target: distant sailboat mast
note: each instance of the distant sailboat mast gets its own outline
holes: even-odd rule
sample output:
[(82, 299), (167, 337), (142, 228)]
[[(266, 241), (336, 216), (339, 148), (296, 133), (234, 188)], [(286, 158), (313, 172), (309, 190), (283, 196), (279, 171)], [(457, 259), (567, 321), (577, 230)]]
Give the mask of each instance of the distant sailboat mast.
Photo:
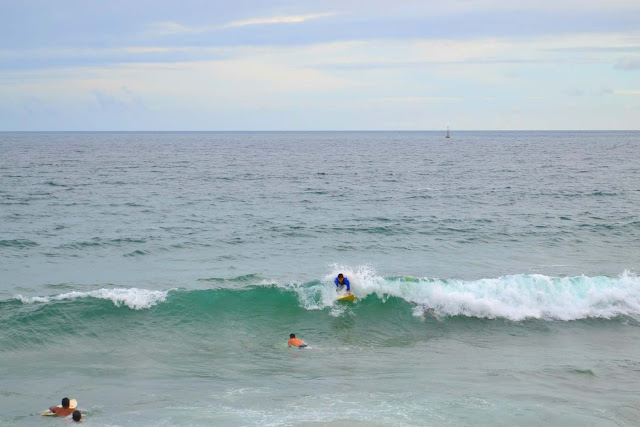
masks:
[(446, 138), (450, 138), (450, 135), (449, 126), (447, 126)]

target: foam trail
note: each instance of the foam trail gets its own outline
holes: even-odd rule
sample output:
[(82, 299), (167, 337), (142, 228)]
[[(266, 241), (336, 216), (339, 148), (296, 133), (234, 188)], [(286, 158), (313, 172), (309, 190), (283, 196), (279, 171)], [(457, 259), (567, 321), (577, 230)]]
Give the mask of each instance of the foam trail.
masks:
[(640, 319), (640, 282), (638, 278), (624, 275), (618, 278), (580, 276), (576, 277), (555, 278), (543, 275), (514, 275), (491, 279), (484, 279), (470, 282), (458, 281), (435, 281), (428, 286), (408, 292), (410, 300), (426, 307), (433, 307), (439, 315), (460, 315), (482, 318), (503, 318), (518, 321), (530, 318), (556, 320), (573, 320), (589, 318), (611, 318), (621, 315), (627, 315)]
[(134, 288), (122, 288), (104, 289), (94, 290), (96, 291), (83, 292), (73, 291), (68, 293), (43, 297), (25, 297), (16, 294), (15, 298), (26, 304), (37, 303), (48, 303), (53, 301), (70, 300), (85, 298), (94, 298), (107, 300), (111, 300), (115, 306), (119, 307), (123, 305), (135, 310), (147, 309), (161, 302), (165, 301), (169, 291), (156, 291)]
[(349, 278), (354, 295), (360, 299), (374, 295), (383, 302), (392, 297), (399, 298), (416, 305), (413, 314), (422, 318), (427, 310), (432, 309), (439, 316), (462, 316), (493, 319), (502, 318), (517, 321), (528, 319), (571, 320), (590, 318), (611, 318), (624, 315), (640, 319), (640, 279), (634, 274), (626, 271), (617, 278), (601, 276), (552, 277), (540, 274), (522, 274), (468, 281), (405, 277), (380, 277), (370, 266), (359, 266), (355, 268), (334, 264), (331, 273), (325, 276), (322, 282), (309, 287), (295, 288), (303, 307), (307, 309), (319, 309), (335, 306), (335, 288), (332, 281), (340, 271)]
[[(409, 302), (414, 315), (420, 317), (427, 315), (434, 317), (461, 316), (491, 319), (501, 318), (516, 321), (528, 319), (560, 320), (565, 321), (592, 318), (610, 319), (619, 316), (628, 316), (640, 321), (640, 278), (628, 271), (617, 277), (596, 276), (552, 277), (540, 274), (522, 274), (468, 281), (451, 279), (439, 279), (406, 277), (383, 277), (367, 266), (352, 268), (337, 265), (331, 273), (320, 280), (304, 283), (279, 284), (269, 281), (239, 289), (177, 290), (174, 295), (180, 300), (177, 307), (189, 309), (208, 301), (210, 297), (217, 294), (230, 299), (245, 297), (245, 292), (258, 297), (256, 304), (264, 305), (263, 298), (270, 304), (292, 305), (291, 297), (295, 294), (299, 307), (308, 310), (321, 310), (328, 309), (331, 316), (356, 315), (361, 308), (384, 310), (389, 297)], [(157, 291), (133, 288), (115, 288), (83, 292), (76, 291), (57, 295), (41, 297), (24, 297), (18, 294), (15, 298), (26, 304), (41, 303), (53, 303), (57, 301), (93, 298), (109, 300), (117, 307), (124, 306), (136, 310), (147, 309), (166, 301), (170, 290)], [(336, 302), (336, 294), (333, 280), (339, 271), (350, 279), (352, 291), (358, 300), (355, 304), (344, 305)], [(246, 310), (252, 311), (252, 306), (244, 304)]]

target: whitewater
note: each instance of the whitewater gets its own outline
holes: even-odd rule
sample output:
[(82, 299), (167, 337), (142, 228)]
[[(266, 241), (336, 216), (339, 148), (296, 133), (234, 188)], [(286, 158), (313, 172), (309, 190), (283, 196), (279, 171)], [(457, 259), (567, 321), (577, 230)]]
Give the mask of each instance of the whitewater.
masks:
[[(539, 274), (510, 276), (472, 281), (403, 277), (379, 277), (368, 265), (353, 269), (342, 266), (321, 280), (299, 284), (295, 283), (279, 284), (262, 278), (256, 286), (246, 284), (246, 278), (230, 278), (229, 282), (245, 282), (243, 287), (232, 287), (218, 286), (209, 291), (213, 294), (231, 290), (246, 293), (265, 288), (282, 295), (289, 293), (296, 296), (299, 306), (307, 310), (319, 310), (335, 307), (344, 307), (336, 298), (336, 289), (332, 282), (340, 271), (350, 278), (352, 291), (358, 300), (376, 299), (383, 304), (390, 298), (397, 298), (412, 305), (414, 314), (422, 318), (428, 309), (441, 316), (460, 316), (482, 319), (502, 318), (514, 321), (533, 319), (570, 321), (591, 318), (611, 319), (622, 315), (640, 321), (640, 278), (627, 270), (617, 278), (580, 276), (555, 278)], [(43, 304), (66, 300), (89, 299), (109, 300), (117, 307), (125, 306), (134, 310), (148, 309), (162, 303), (166, 303), (170, 294), (200, 292), (176, 289), (162, 291), (133, 288), (103, 288), (96, 290), (84, 292), (75, 291), (55, 295), (26, 297), (19, 294), (14, 297), (24, 304), (38, 303)], [(253, 275), (253, 281), (257, 282), (258, 276)]]
[[(56, 424), (61, 420), (43, 419), (39, 413), (65, 396), (76, 398), (88, 425), (331, 425), (418, 426), (427, 425), (636, 425), (640, 415), (640, 238), (639, 133), (635, 132), (457, 132), (449, 141), (437, 132), (346, 132), (144, 133), (0, 133), (0, 425)], [(349, 278), (356, 302), (338, 303), (333, 280), (339, 272)], [(309, 349), (289, 349), (286, 344), (291, 332), (309, 344)]]

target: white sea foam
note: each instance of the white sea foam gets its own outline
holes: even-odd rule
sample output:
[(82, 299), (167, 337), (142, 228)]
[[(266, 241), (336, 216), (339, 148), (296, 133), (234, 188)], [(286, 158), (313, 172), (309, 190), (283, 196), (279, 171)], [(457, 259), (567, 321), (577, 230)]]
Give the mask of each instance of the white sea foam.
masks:
[(572, 320), (591, 318), (611, 318), (621, 315), (625, 315), (640, 319), (640, 278), (628, 270), (616, 278), (601, 276), (552, 277), (540, 274), (523, 274), (467, 281), (404, 277), (386, 278), (379, 275), (369, 266), (351, 267), (336, 265), (320, 285), (297, 289), (302, 306), (309, 310), (335, 306), (335, 287), (332, 281), (340, 271), (350, 280), (352, 292), (359, 299), (374, 295), (384, 303), (390, 297), (400, 298), (415, 304), (414, 315), (421, 317), (431, 308), (438, 316), (463, 316), (483, 318), (504, 318), (516, 321), (527, 319)]
[(82, 298), (93, 298), (111, 300), (117, 307), (126, 306), (134, 310), (147, 309), (159, 303), (165, 301), (169, 291), (156, 291), (134, 288), (120, 288), (104, 289), (105, 288), (93, 291), (83, 292), (74, 291), (67, 293), (42, 297), (38, 296), (34, 297), (25, 297), (21, 295), (16, 295), (15, 298), (26, 304), (39, 303), (46, 303), (55, 301), (81, 299)]

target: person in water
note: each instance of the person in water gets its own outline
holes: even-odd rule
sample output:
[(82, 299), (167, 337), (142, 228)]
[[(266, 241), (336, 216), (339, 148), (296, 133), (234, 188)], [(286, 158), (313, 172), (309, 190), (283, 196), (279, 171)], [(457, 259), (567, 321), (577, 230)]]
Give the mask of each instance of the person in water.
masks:
[(76, 406), (75, 398), (72, 406), (70, 399), (67, 397), (63, 398), (61, 403), (61, 407), (57, 406), (53, 406), (49, 408), (50, 411), (56, 414), (57, 417), (65, 417), (72, 414), (75, 410)]
[(290, 338), (288, 342), (288, 346), (290, 347), (294, 346), (299, 348), (303, 348), (307, 347), (307, 343), (306, 345), (301, 339), (296, 338), (296, 336), (294, 333), (290, 333)]
[(81, 422), (81, 420), (82, 416), (80, 411), (78, 410), (77, 410), (73, 412), (72, 417), (73, 421), (77, 422)]
[(423, 323), (426, 322), (426, 318), (427, 314), (434, 318), (437, 322), (441, 322), (440, 318), (439, 317), (432, 308), (424, 308), (420, 318)]
[(347, 292), (350, 296), (352, 294), (350, 290), (350, 283), (348, 279), (344, 277), (342, 273), (340, 273), (334, 280), (334, 282), (336, 286), (336, 291), (338, 292), (344, 288), (345, 285), (346, 287)]

